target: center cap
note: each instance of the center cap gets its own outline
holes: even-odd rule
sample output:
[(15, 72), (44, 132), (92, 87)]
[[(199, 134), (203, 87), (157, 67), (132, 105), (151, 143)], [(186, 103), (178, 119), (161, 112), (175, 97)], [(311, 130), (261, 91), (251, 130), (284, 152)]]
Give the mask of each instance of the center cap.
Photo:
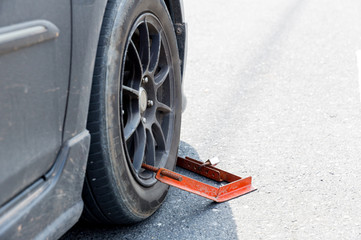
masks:
[(147, 93), (145, 89), (141, 87), (140, 90), (139, 103), (141, 112), (144, 112), (147, 108), (147, 104), (148, 100), (147, 97)]

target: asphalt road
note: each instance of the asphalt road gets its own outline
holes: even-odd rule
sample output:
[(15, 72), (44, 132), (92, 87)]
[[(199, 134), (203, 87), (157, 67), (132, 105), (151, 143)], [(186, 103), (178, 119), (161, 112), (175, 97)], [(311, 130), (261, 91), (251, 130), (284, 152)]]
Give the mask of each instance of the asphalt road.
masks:
[(146, 221), (134, 226), (113, 228), (76, 226), (65, 235), (63, 239), (361, 239), (361, 111), (359, 82), (356, 53), (361, 47), (361, 0), (271, 0), (196, 0), (185, 0), (186, 15), (189, 26), (189, 45), (187, 71), (185, 85), (188, 101), (187, 109), (183, 116), (180, 154), (204, 159), (219, 155), (221, 162), (218, 166), (241, 176), (252, 176), (258, 191), (225, 203), (219, 204), (172, 188), (166, 201), (159, 211)]

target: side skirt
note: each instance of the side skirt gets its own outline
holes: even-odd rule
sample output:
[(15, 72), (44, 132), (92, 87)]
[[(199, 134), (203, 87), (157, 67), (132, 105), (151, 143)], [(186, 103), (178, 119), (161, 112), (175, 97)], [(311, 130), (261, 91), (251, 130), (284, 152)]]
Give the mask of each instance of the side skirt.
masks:
[(90, 133), (86, 130), (69, 140), (64, 144), (59, 153), (56, 162), (50, 171), (22, 192), (9, 202), (0, 208), (0, 239), (57, 239), (75, 224), (78, 220), (82, 212), (83, 206), (83, 202), (81, 196), (90, 142)]

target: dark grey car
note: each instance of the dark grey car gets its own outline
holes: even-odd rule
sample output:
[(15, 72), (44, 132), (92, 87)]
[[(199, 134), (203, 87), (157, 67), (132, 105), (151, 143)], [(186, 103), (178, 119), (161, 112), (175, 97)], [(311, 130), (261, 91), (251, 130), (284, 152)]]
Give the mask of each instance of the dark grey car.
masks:
[(156, 181), (153, 173), (142, 168), (142, 163), (174, 169), (180, 133), (182, 102), (182, 79), (185, 60), (186, 33), (181, 0), (1, 0), (0, 5), (0, 239), (56, 239), (77, 222), (81, 215), (85, 221), (107, 224), (121, 224), (138, 222), (148, 217), (156, 211), (164, 200), (168, 187)]

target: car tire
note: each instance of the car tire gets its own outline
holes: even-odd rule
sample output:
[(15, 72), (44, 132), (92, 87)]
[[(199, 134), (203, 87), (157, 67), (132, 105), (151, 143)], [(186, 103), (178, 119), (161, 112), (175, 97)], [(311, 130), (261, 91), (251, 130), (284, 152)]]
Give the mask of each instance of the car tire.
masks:
[(181, 92), (181, 81), (180, 64), (176, 39), (172, 21), (163, 0), (112, 0), (108, 2), (104, 16), (95, 64), (87, 127), (91, 135), (91, 144), (83, 192), (83, 198), (85, 205), (82, 218), (91, 222), (109, 224), (128, 224), (141, 221), (153, 214), (160, 206), (164, 200), (169, 189), (167, 185), (156, 181), (155, 174), (141, 167), (142, 163), (171, 169), (175, 167), (180, 135), (182, 97)]

